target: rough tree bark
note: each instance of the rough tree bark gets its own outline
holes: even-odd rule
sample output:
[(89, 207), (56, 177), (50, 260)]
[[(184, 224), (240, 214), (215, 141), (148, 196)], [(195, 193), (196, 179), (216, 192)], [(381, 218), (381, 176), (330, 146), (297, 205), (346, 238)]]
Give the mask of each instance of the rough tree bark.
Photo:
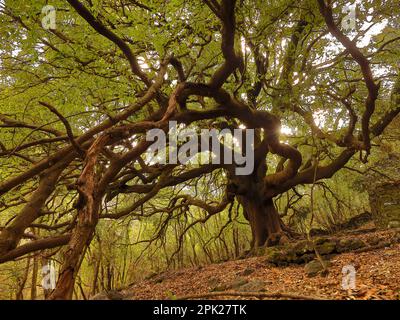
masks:
[(268, 199), (264, 200), (259, 197), (251, 199), (249, 198), (242, 197), (241, 203), (245, 212), (245, 216), (249, 222), (251, 227), (253, 237), (252, 244), (253, 247), (259, 247), (265, 245), (270, 246), (278, 244), (285, 236), (282, 227), (279, 215), (273, 203), (272, 199)]
[(241, 176), (232, 180), (237, 198), (243, 209), (244, 216), (249, 222), (252, 232), (252, 238), (251, 247), (253, 248), (265, 245), (270, 246), (284, 242), (287, 237), (284, 231), (282, 222), (278, 213), (274, 205), (272, 197), (265, 197), (265, 185), (262, 178), (262, 170), (258, 170), (258, 175), (251, 175), (247, 177)]
[(83, 258), (84, 254), (92, 239), (98, 220), (98, 216), (102, 198), (102, 194), (98, 194), (96, 187), (98, 180), (96, 176), (96, 167), (98, 156), (102, 149), (109, 139), (108, 134), (98, 137), (88, 151), (85, 160), (85, 166), (76, 184), (77, 189), (79, 193), (79, 198), (77, 206), (78, 212), (78, 221), (76, 226), (72, 233), (71, 239), (66, 250), (63, 263), (56, 286), (56, 287), (49, 297), (49, 300), (60, 300), (72, 298), (76, 276)]

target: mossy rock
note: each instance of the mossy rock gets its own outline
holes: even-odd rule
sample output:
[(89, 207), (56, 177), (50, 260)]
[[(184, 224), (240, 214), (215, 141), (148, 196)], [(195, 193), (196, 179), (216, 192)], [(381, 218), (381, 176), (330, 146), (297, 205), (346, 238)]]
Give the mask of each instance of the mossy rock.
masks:
[(400, 228), (400, 221), (398, 220), (393, 220), (388, 223), (388, 227), (389, 229), (392, 228)]
[(225, 291), (230, 289), (237, 290), (248, 283), (249, 283), (249, 280), (245, 278), (241, 277), (237, 277), (230, 282), (229, 282), (221, 284), (218, 284), (213, 287), (212, 287), (210, 291)]
[(218, 285), (214, 287), (213, 286), (210, 290), (211, 292), (215, 292), (226, 291), (228, 288), (229, 287), (225, 284), (221, 284), (219, 285)]
[(324, 255), (333, 253), (336, 249), (336, 241), (324, 238), (318, 238), (313, 242), (306, 240), (305, 240), (298, 242), (291, 247), (288, 251), (289, 254), (294, 254), (298, 257), (297, 258), (293, 260), (298, 260), (301, 256), (309, 254), (314, 254), (314, 246), (320, 254)]
[(276, 265), (284, 265), (290, 263), (296, 263), (296, 264), (308, 262), (315, 258), (314, 245), (320, 254), (325, 255), (335, 252), (336, 248), (336, 241), (329, 241), (329, 239), (317, 239), (316, 243), (307, 240), (299, 241), (294, 244), (282, 247), (270, 247), (264, 249), (264, 255), (266, 258), (266, 262), (275, 264)]
[(228, 284), (228, 289), (237, 289), (246, 284), (250, 281), (249, 280), (245, 278), (240, 277), (236, 277), (232, 282)]
[(326, 241), (316, 246), (316, 250), (317, 250), (319, 254), (324, 255), (330, 254), (334, 252), (336, 250), (336, 246), (337, 246), (336, 242), (332, 241)]
[(264, 256), (265, 254), (266, 248), (265, 246), (261, 246), (261, 247), (254, 248), (254, 255), (257, 256)]
[(266, 284), (264, 281), (257, 279), (255, 279), (237, 288), (238, 291), (245, 292), (254, 292), (265, 291)]
[(291, 247), (290, 251), (296, 252), (295, 253), (299, 256), (303, 254), (313, 252), (314, 250), (314, 246), (312, 242), (307, 240), (303, 240), (296, 243)]
[(331, 242), (332, 241), (328, 238), (320, 237), (313, 240), (313, 241), (315, 245), (321, 245), (327, 242)]
[(294, 263), (299, 263), (299, 256), (294, 252), (290, 250), (288, 250), (287, 252), (286, 250), (285, 257), (285, 262)]
[(306, 254), (305, 254), (301, 256), (297, 259), (297, 263), (301, 264), (302, 263), (307, 263), (315, 259), (316, 255), (312, 253), (308, 253)]
[(381, 239), (374, 237), (369, 238), (367, 239), (367, 243), (372, 246), (378, 245), (380, 243)]
[(344, 252), (346, 252), (356, 250), (362, 248), (366, 246), (366, 243), (360, 239), (355, 238), (353, 239), (340, 239), (337, 245), (337, 250), (339, 253)]
[[(309, 277), (313, 277), (317, 275), (322, 271), (324, 270), (324, 268), (319, 260), (313, 260), (305, 265), (304, 269), (306, 273)], [(326, 268), (327, 268), (330, 266), (330, 262), (326, 260), (323, 261)]]
[(273, 247), (266, 247), (260, 248), (266, 258), (265, 262), (281, 266), (293, 263), (298, 264), (307, 263), (315, 259), (316, 254), (314, 248), (322, 256), (326, 258), (339, 253), (352, 251), (366, 247), (368, 244), (364, 241), (358, 238), (353, 238), (341, 239), (334, 237), (327, 238), (325, 237), (321, 237), (312, 241), (302, 240), (295, 243)]
[(278, 247), (267, 247), (266, 249), (265, 247), (264, 255), (266, 259), (265, 262), (269, 263), (278, 264), (287, 262), (287, 256), (286, 258), (287, 252)]

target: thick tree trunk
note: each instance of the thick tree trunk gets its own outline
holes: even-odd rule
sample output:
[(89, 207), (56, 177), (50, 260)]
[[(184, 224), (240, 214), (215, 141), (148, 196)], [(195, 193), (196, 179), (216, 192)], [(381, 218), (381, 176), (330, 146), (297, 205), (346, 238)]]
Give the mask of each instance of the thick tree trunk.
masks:
[(287, 238), (284, 230), (285, 228), (271, 198), (265, 197), (265, 185), (264, 181), (266, 168), (264, 162), (258, 166), (253, 175), (248, 176), (232, 177), (231, 182), (231, 187), (243, 209), (245, 217), (249, 222), (251, 227), (253, 239), (250, 247), (254, 248), (266, 245), (271, 246), (284, 242)]
[(85, 166), (76, 184), (79, 194), (79, 199), (77, 204), (78, 214), (78, 219), (77, 224), (72, 233), (71, 238), (66, 251), (63, 263), (55, 289), (49, 297), (50, 300), (58, 300), (71, 299), (74, 292), (74, 288), (75, 280), (86, 250), (92, 240), (99, 217), (99, 212), (101, 204), (102, 194), (99, 194), (96, 187), (98, 180), (96, 173), (96, 167), (98, 155), (109, 138), (105, 135), (98, 138), (89, 149), (86, 156)]
[(270, 246), (278, 244), (285, 236), (282, 227), (282, 223), (278, 213), (273, 203), (272, 199), (263, 200), (256, 198), (239, 197), (244, 210), (246, 219), (249, 221), (253, 236), (252, 247), (259, 247), (265, 245)]
[(88, 224), (82, 225), (74, 233), (68, 246), (67, 252), (65, 254), (64, 262), (57, 281), (56, 287), (49, 297), (49, 300), (68, 300), (72, 299), (75, 281), (78, 272), (85, 252), (90, 243), (96, 224)]

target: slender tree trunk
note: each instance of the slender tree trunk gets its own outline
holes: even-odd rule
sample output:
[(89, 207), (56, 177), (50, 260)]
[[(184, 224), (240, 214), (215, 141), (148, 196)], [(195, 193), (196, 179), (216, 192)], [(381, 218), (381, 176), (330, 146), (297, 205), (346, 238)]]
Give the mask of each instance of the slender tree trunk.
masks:
[(37, 283), (38, 265), (39, 263), (37, 254), (35, 254), (33, 258), (33, 266), (31, 284), (31, 300), (36, 300), (37, 294)]
[(83, 300), (87, 300), (87, 298), (82, 285), (82, 280), (79, 278), (77, 283), (80, 290), (80, 292), (82, 296)]
[[(90, 296), (94, 296), (98, 291), (98, 278), (100, 266), (100, 258), (99, 258), (95, 260), (94, 274), (93, 279), (91, 291)], [(96, 259), (96, 256), (95, 257)]]
[(113, 278), (114, 270), (111, 264), (109, 263), (107, 266), (106, 271), (107, 269), (107, 291), (109, 291), (113, 289)]
[(101, 270), (100, 275), (100, 281), (101, 287), (101, 291), (105, 291), (106, 290), (105, 279), (104, 265), (102, 263), (100, 270)]
[(18, 279), (18, 290), (16, 294), (16, 300), (22, 300), (24, 299), (23, 295), (23, 291), (28, 278), (30, 266), (31, 257), (28, 257), (24, 273), (22, 277)]
[(232, 230), (232, 236), (234, 248), (234, 258), (235, 258), (239, 257), (240, 253), (239, 237), (238, 232), (238, 228), (236, 227), (235, 226)]

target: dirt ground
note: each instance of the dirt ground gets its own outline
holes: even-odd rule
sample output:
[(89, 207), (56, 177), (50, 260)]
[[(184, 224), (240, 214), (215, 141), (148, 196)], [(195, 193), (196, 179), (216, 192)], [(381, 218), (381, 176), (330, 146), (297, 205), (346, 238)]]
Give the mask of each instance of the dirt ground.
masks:
[[(222, 291), (218, 286), (223, 288), (236, 283), (248, 283), (263, 284), (260, 292), (279, 292), (325, 299), (400, 299), (400, 244), (394, 244), (389, 247), (358, 253), (350, 252), (337, 255), (331, 258), (331, 265), (328, 274), (310, 277), (305, 273), (304, 265), (291, 265), (284, 267), (277, 267), (265, 262), (265, 257), (256, 257), (197, 267), (188, 268), (176, 271), (165, 272), (150, 279), (141, 281), (122, 291), (126, 299), (174, 299), (182, 296)], [(342, 290), (343, 272), (343, 266), (354, 266), (356, 272), (355, 289)], [(260, 297), (218, 296), (218, 299), (260, 299)], [(386, 232), (375, 232), (377, 237), (386, 237)], [(240, 285), (236, 291), (241, 291)]]

